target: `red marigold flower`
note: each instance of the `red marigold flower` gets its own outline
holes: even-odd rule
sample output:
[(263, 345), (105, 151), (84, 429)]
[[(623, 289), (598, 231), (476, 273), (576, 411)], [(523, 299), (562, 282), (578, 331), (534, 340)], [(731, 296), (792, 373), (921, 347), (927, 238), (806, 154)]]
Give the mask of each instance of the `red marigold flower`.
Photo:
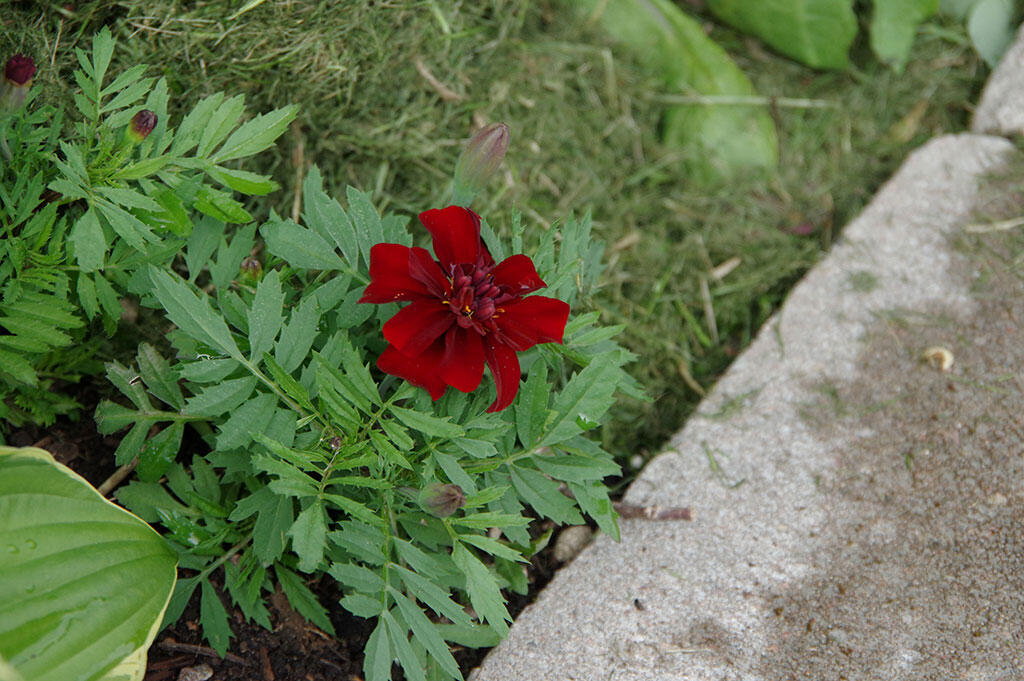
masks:
[(6, 62), (4, 70), (4, 79), (17, 86), (24, 86), (32, 79), (36, 71), (36, 67), (32, 58), (19, 53), (14, 55)]
[(384, 325), (383, 334), (389, 344), (376, 363), (379, 369), (428, 390), (435, 401), (441, 397), (449, 385), (465, 393), (479, 387), (486, 362), (496, 382), (497, 396), (487, 411), (501, 411), (512, 402), (518, 390), (521, 374), (517, 354), (539, 343), (561, 343), (570, 308), (566, 302), (542, 296), (523, 297), (545, 286), (529, 257), (515, 254), (497, 265), (480, 239), (480, 216), (460, 205), (421, 212), (419, 219), (432, 236), (436, 261), (426, 249), (386, 243), (371, 248), (370, 282), (359, 302), (383, 304), (398, 301), (411, 301)]

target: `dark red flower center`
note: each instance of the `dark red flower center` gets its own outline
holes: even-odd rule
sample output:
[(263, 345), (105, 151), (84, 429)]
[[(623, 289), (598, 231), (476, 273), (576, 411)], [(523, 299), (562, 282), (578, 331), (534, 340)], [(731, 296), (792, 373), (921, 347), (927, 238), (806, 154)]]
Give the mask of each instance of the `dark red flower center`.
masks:
[(7, 80), (19, 86), (23, 85), (32, 79), (36, 71), (35, 63), (31, 58), (21, 54), (16, 54), (5, 63), (4, 76)]
[(472, 328), (482, 335), (498, 330), (495, 321), (503, 311), (501, 305), (515, 298), (515, 296), (505, 293), (501, 286), (495, 284), (492, 271), (496, 265), (486, 262), (482, 255), (475, 264), (465, 264), (453, 265), (451, 275), (447, 277), (450, 284), (450, 290), (442, 300), (456, 317), (459, 326), (467, 329)]

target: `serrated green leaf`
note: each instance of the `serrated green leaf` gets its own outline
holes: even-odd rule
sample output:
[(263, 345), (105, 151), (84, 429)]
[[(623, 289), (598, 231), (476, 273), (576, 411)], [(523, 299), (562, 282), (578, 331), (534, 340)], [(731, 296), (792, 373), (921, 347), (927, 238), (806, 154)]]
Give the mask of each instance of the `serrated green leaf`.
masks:
[(381, 530), (361, 522), (349, 521), (344, 521), (335, 524), (339, 529), (329, 533), (329, 539), (354, 557), (364, 562), (374, 565), (383, 565), (386, 559), (384, 549), (385, 539)]
[(136, 180), (147, 177), (157, 172), (167, 166), (172, 159), (168, 156), (160, 156), (152, 158), (144, 158), (117, 171), (114, 175), (115, 179), (126, 180)]
[(582, 483), (569, 482), (569, 486), (582, 510), (596, 520), (601, 530), (616, 540), (620, 539), (617, 517), (605, 486), (595, 481)]
[(269, 251), (294, 267), (317, 270), (325, 270), (329, 271), (345, 269), (345, 265), (332, 248), (319, 234), (289, 221), (282, 220), (262, 225), (260, 232), (266, 242)]
[(131, 369), (122, 365), (115, 361), (106, 364), (106, 378), (139, 409), (144, 411), (151, 410), (152, 406), (150, 402), (144, 386), (139, 380), (139, 376)]
[(88, 319), (92, 320), (99, 311), (98, 301), (96, 295), (95, 286), (91, 277), (86, 272), (80, 272), (77, 279), (76, 290), (79, 301)]
[(270, 372), (272, 378), (285, 393), (301, 407), (311, 413), (316, 413), (313, 405), (305, 388), (279, 365), (277, 363), (269, 353), (263, 353), (264, 364)]
[(194, 208), (208, 216), (227, 223), (247, 223), (253, 220), (252, 215), (245, 210), (241, 203), (236, 200), (229, 194), (203, 185), (199, 190), (195, 199)]
[(181, 409), (184, 405), (184, 400), (177, 382), (178, 378), (168, 362), (149, 344), (143, 343), (139, 345), (138, 361), (141, 377), (150, 393), (176, 409)]
[(274, 348), (275, 358), (284, 371), (291, 372), (298, 368), (306, 358), (316, 336), (316, 327), (320, 318), (316, 297), (310, 297), (301, 301), (298, 306), (292, 309), (288, 323), (284, 325), (279, 338)]
[(253, 375), (240, 378), (226, 380), (211, 386), (201, 388), (193, 397), (189, 398), (183, 410), (183, 414), (198, 416), (215, 417), (235, 409), (249, 398), (256, 386), (257, 380)]
[(438, 463), (451, 482), (461, 487), (464, 493), (475, 494), (477, 490), (475, 482), (472, 477), (467, 474), (455, 457), (435, 450), (431, 455)]
[(154, 294), (172, 322), (192, 337), (214, 347), (240, 362), (244, 362), (244, 358), (237, 346), (224, 319), (213, 311), (210, 307), (205, 294), (197, 294), (182, 280), (151, 266), (149, 272)]
[(548, 478), (538, 471), (517, 466), (510, 466), (511, 481), (516, 490), (524, 501), (529, 504), (540, 514), (562, 524), (581, 525), (584, 521), (573, 502), (559, 491), (559, 483)]
[(293, 524), (294, 520), (293, 502), (291, 498), (273, 494), (267, 488), (266, 493), (269, 499), (265, 506), (259, 509), (257, 519), (253, 529), (253, 547), (255, 554), (263, 565), (268, 565), (278, 560), (283, 553), (286, 543), (286, 534)]
[(609, 458), (605, 459), (599, 459), (575, 455), (559, 454), (548, 456), (538, 454), (530, 457), (531, 461), (544, 473), (559, 480), (573, 482), (583, 482), (591, 480), (601, 480), (606, 477), (620, 474), (622, 469)]
[(517, 526), (524, 527), (529, 525), (530, 519), (517, 514), (488, 511), (474, 514), (468, 514), (462, 517), (453, 517), (447, 520), (455, 525), (481, 529), (488, 529), (494, 527), (504, 528)]
[(380, 621), (386, 624), (389, 640), (408, 681), (426, 681), (423, 666), (409, 643), (407, 629), (399, 623), (391, 613), (385, 610), (381, 614)]
[(339, 603), (347, 610), (359, 617), (369, 618), (378, 616), (385, 605), (378, 599), (374, 598), (358, 593), (351, 593), (340, 599)]
[(217, 437), (217, 448), (221, 450), (231, 449), (245, 446), (251, 441), (253, 433), (264, 432), (273, 415), (277, 405), (277, 396), (269, 393), (260, 393), (236, 409), (226, 422), (220, 426), (220, 431)]
[(414, 410), (396, 406), (391, 406), (390, 411), (405, 425), (427, 437), (450, 438), (462, 436), (465, 432), (463, 428), (457, 424), (451, 423), (449, 417), (437, 417)]
[(149, 420), (142, 420), (136, 422), (132, 427), (128, 434), (122, 439), (115, 451), (115, 464), (119, 466), (124, 465), (128, 463), (142, 452), (148, 433), (154, 422)]
[(299, 557), (298, 569), (307, 572), (313, 572), (322, 560), (325, 547), (327, 530), (322, 502), (318, 499), (314, 499), (312, 503), (301, 512), (287, 533), (292, 540), (292, 548)]
[(115, 204), (120, 205), (125, 207), (160, 212), (161, 206), (151, 198), (133, 189), (114, 187), (97, 187), (95, 190), (98, 194), (105, 197)]
[(298, 106), (291, 105), (256, 117), (242, 125), (232, 133), (220, 148), (210, 157), (212, 161), (219, 164), (235, 159), (253, 155), (271, 146), (276, 139), (284, 132), (297, 114)]
[(356, 590), (365, 594), (378, 594), (384, 589), (385, 583), (378, 574), (362, 566), (348, 563), (332, 563), (327, 571), (342, 585)]
[(76, 261), (83, 272), (92, 272), (102, 267), (107, 248), (106, 239), (95, 210), (91, 206), (75, 223), (68, 238), (73, 247)]
[(177, 129), (174, 141), (171, 147), (171, 156), (183, 156), (198, 145), (202, 135), (210, 127), (209, 122), (215, 111), (220, 105), (224, 97), (224, 93), (215, 93), (215, 94), (200, 100), (191, 111), (185, 117)]
[(229, 245), (226, 240), (222, 240), (217, 253), (217, 259), (214, 265), (209, 267), (212, 281), (216, 289), (223, 289), (227, 287), (238, 273), (242, 262), (249, 254), (255, 242), (255, 225), (250, 225), (236, 232), (232, 237)]
[[(103, 400), (98, 405), (94, 416), (97, 423), (97, 428), (101, 434), (110, 434), (135, 423), (139, 420), (139, 413), (108, 400)], [(4, 353), (0, 350), (0, 370), (7, 371), (8, 366), (4, 358)]]
[(318, 496), (318, 487), (316, 482), (307, 474), (289, 462), (282, 461), (263, 455), (257, 455), (252, 458), (254, 467), (267, 473), (277, 476), (277, 480), (271, 481), (269, 488), (279, 494), (300, 497), (311, 497)]
[(299, 576), (277, 563), (275, 570), (279, 582), (292, 607), (309, 621), (313, 623), (323, 631), (333, 636), (335, 635), (335, 631), (329, 619), (327, 611), (319, 602), (316, 597), (308, 588)]
[(226, 168), (219, 166), (206, 167), (207, 174), (218, 182), (229, 188), (244, 194), (253, 196), (264, 195), (276, 190), (281, 187), (269, 177), (246, 171)]
[(363, 504), (347, 497), (338, 494), (328, 493), (323, 495), (324, 499), (339, 507), (353, 517), (372, 525), (383, 526), (384, 522), (379, 516)]
[(119, 295), (104, 276), (97, 274), (95, 278), (95, 284), (98, 300), (103, 311), (107, 319), (116, 320), (120, 320), (123, 309), (121, 305)]
[(156, 237), (148, 226), (131, 213), (109, 201), (97, 198), (93, 204), (100, 215), (113, 230), (119, 236), (130, 246), (138, 251), (146, 251), (148, 242), (158, 241)]
[(255, 621), (268, 630), (273, 630), (269, 612), (260, 597), (262, 589), (261, 584), (265, 576), (265, 571), (260, 567), (244, 571), (233, 562), (229, 561), (224, 564), (224, 584), (233, 601), (241, 610), (247, 621)]
[(618, 381), (613, 380), (619, 368), (610, 362), (611, 358), (605, 355), (597, 355), (591, 363), (573, 377), (565, 387), (556, 397), (552, 406), (554, 415), (536, 446), (547, 446), (565, 441), (583, 430), (579, 424), (580, 419), (591, 422), (597, 422), (614, 402), (613, 395)]
[(202, 628), (204, 637), (218, 654), (223, 657), (227, 651), (233, 634), (228, 621), (228, 614), (216, 591), (210, 582), (204, 578), (201, 583), (200, 624)]
[(359, 241), (359, 249), (363, 254), (367, 267), (369, 267), (370, 250), (373, 245), (384, 242), (383, 229), (380, 217), (367, 194), (352, 187), (347, 187), (347, 196), (349, 207), (348, 213)]
[(520, 552), (497, 540), (483, 535), (465, 534), (459, 534), (460, 541), (470, 544), (484, 551), (489, 554), (512, 561), (525, 563), (529, 562)]
[(442, 669), (454, 678), (461, 681), (462, 677), (459, 667), (443, 639), (434, 625), (426, 616), (422, 610), (397, 589), (389, 586), (388, 591), (416, 639), (427, 651), (430, 656), (440, 665)]
[(341, 250), (351, 269), (358, 269), (358, 239), (351, 221), (338, 202), (322, 190), (322, 178), (318, 168), (314, 165), (307, 174), (303, 184), (303, 217), (306, 225), (325, 238), (331, 240)]
[(282, 290), (278, 270), (269, 270), (259, 283), (248, 315), (250, 350), (250, 360), (254, 362), (271, 348), (283, 322), (282, 310), (284, 301), (284, 294)]
[(238, 95), (221, 102), (210, 116), (209, 121), (203, 126), (200, 141), (196, 150), (196, 156), (204, 158), (208, 156), (217, 145), (221, 143), (238, 124), (244, 111), (244, 96)]
[(551, 387), (548, 381), (548, 372), (546, 363), (542, 361), (536, 361), (530, 369), (528, 377), (518, 396), (515, 406), (515, 416), (517, 433), (520, 441), (526, 449), (531, 448), (540, 436), (547, 417), (547, 409), (550, 398)]
[(446, 617), (453, 622), (461, 624), (470, 624), (471, 620), (464, 608), (451, 599), (450, 593), (431, 580), (402, 566), (394, 565), (391, 569), (400, 577), (410, 593), (415, 594), (417, 598), (426, 604), (440, 616)]
[(176, 421), (165, 428), (147, 442), (139, 455), (139, 461), (136, 471), (140, 479), (144, 482), (156, 482), (164, 474), (174, 461), (180, 449), (185, 425), (180, 421)]
[(486, 621), (503, 638), (508, 632), (508, 624), (511, 620), (496, 581), (485, 565), (460, 543), (455, 543), (452, 550), (452, 558), (455, 564), (464, 574), (466, 581), (466, 589), (469, 595), (471, 604), (482, 620)]
[(364, 651), (364, 659), (363, 670), (366, 681), (390, 681), (393, 656), (387, 632), (387, 626), (382, 618), (377, 624), (367, 641)]

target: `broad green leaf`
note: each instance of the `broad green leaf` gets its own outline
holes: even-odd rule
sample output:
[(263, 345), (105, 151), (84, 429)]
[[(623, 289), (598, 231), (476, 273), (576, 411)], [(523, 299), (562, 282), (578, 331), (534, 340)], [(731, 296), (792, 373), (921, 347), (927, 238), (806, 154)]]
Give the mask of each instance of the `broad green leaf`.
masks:
[(960, 20), (966, 19), (972, 7), (979, 0), (940, 0), (939, 7), (939, 11)]
[(309, 589), (302, 578), (278, 564), (274, 568), (280, 584), (292, 607), (307, 619), (325, 632), (333, 636), (335, 635), (335, 631), (331, 623), (326, 610), (318, 601), (316, 597)]
[(210, 157), (214, 162), (219, 164), (235, 159), (253, 155), (271, 146), (276, 139), (285, 131), (298, 112), (298, 107), (293, 104), (266, 114), (259, 115), (242, 125), (232, 133), (220, 148)]
[(245, 360), (235, 343), (224, 319), (211, 309), (205, 294), (197, 294), (182, 280), (151, 266), (149, 271), (154, 293), (170, 320), (186, 333), (194, 338), (210, 345), (239, 361)]
[(405, 621), (412, 631), (415, 638), (450, 676), (461, 681), (462, 677), (458, 664), (453, 657), (447, 645), (432, 622), (428, 619), (422, 610), (397, 589), (389, 587), (388, 591)]
[(0, 583), (0, 655), (28, 681), (66, 681), (70, 679), (99, 679), (127, 657), (146, 650), (155, 636), (174, 586), (176, 558), (163, 539), (136, 517), (104, 499), (85, 480), (41, 450), (0, 447), (0, 545), (5, 547)]
[(283, 322), (283, 316), (282, 309), (284, 301), (284, 294), (282, 290), (278, 270), (267, 271), (258, 285), (253, 302), (248, 314), (250, 351), (250, 360), (256, 362), (263, 354), (271, 348)]
[(299, 557), (298, 569), (304, 572), (312, 572), (322, 560), (326, 542), (327, 529), (323, 505), (319, 499), (315, 499), (308, 507), (301, 512), (287, 534), (292, 538), (292, 548)]
[(1014, 0), (979, 0), (971, 9), (967, 27), (969, 35), (975, 48), (990, 67), (994, 68), (1013, 41), (1018, 22)]
[(508, 623), (512, 620), (506, 609), (502, 595), (495, 579), (485, 565), (460, 543), (456, 542), (452, 550), (452, 558), (455, 564), (464, 574), (466, 581), (466, 588), (473, 608), (481, 619), (486, 621), (494, 630), (504, 637), (508, 632)]
[(890, 66), (898, 73), (902, 72), (907, 62), (919, 24), (936, 12), (939, 0), (873, 0), (873, 7), (870, 31), (870, 43), (873, 51), (880, 61)]
[(317, 233), (286, 220), (282, 220), (275, 222), (268, 222), (259, 229), (266, 242), (269, 251), (294, 267), (317, 270), (334, 270), (345, 269), (344, 263), (336, 254), (331, 246)]
[(488, 626), (472, 623), (468, 625), (462, 624), (440, 624), (436, 625), (439, 631), (446, 640), (462, 646), (473, 648), (491, 648), (497, 646), (501, 641), (503, 637)]
[(387, 626), (382, 618), (380, 619), (367, 641), (364, 651), (364, 658), (363, 671), (367, 681), (390, 681), (393, 661), (393, 655), (387, 633)]
[(578, 525), (583, 524), (584, 520), (577, 510), (573, 501), (560, 492), (559, 483), (534, 470), (513, 465), (510, 469), (512, 483), (522, 499), (529, 504), (540, 514), (562, 524)]
[[(708, 8), (722, 20), (740, 30), (755, 35), (784, 54), (814, 68), (833, 69), (844, 69), (849, 63), (847, 54), (857, 32), (857, 23), (851, 0), (708, 0)], [(883, 0), (898, 5), (901, 0)]]
[(755, 96), (752, 84), (725, 52), (705, 34), (701, 25), (669, 0), (622, 0), (606, 3), (596, 0), (574, 0), (574, 4), (597, 17), (609, 34), (638, 57), (642, 65), (673, 94), (712, 98), (709, 102), (682, 103), (669, 106), (664, 113), (662, 140), (667, 148), (685, 150), (688, 171), (693, 180), (702, 182), (726, 180), (734, 176), (773, 170), (777, 164), (778, 146), (774, 124), (766, 105), (715, 104), (714, 97), (739, 98)]
[(107, 244), (105, 236), (94, 208), (90, 207), (75, 223), (68, 238), (74, 249), (76, 261), (83, 272), (95, 271), (103, 266), (104, 258), (107, 248)]
[(340, 249), (351, 268), (358, 269), (358, 242), (357, 235), (350, 219), (338, 202), (323, 191), (321, 175), (317, 167), (313, 166), (307, 174), (303, 184), (303, 216), (305, 224), (325, 238), (331, 240)]
[(204, 637), (218, 654), (223, 657), (229, 647), (232, 634), (228, 619), (228, 614), (216, 591), (205, 577), (201, 582), (200, 623)]

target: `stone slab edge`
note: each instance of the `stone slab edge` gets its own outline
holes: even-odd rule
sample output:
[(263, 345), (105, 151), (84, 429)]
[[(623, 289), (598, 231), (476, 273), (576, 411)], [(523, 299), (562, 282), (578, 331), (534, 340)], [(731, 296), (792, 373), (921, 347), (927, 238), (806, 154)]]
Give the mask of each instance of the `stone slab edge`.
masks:
[[(663, 681), (689, 679), (763, 679), (741, 658), (760, 655), (769, 643), (764, 626), (766, 604), (745, 595), (802, 578), (812, 569), (814, 546), (807, 538), (822, 529), (836, 509), (826, 509), (814, 481), (835, 464), (799, 414), (800, 406), (821, 397), (815, 388), (823, 377), (854, 377), (864, 334), (878, 314), (897, 309), (926, 310), (935, 305), (969, 314), (974, 306), (968, 291), (945, 276), (952, 260), (961, 257), (950, 251), (947, 236), (968, 221), (981, 176), (999, 166), (1014, 147), (1004, 138), (967, 134), (938, 137), (913, 153), (856, 220), (845, 229), (840, 244), (795, 287), (781, 311), (767, 323), (672, 442), (670, 451), (654, 459), (627, 491), (627, 502), (692, 507), (697, 515), (692, 522), (623, 521), (621, 544), (602, 536), (554, 578), (535, 603), (518, 617), (507, 640), (493, 651), (471, 678), (475, 681), (566, 680)], [(741, 642), (727, 655), (703, 655), (691, 645), (694, 633), (710, 629), (721, 639)], [(854, 277), (872, 277), (879, 285), (869, 292), (850, 285)], [(708, 466), (711, 455), (720, 467), (719, 475)]]
[(1024, 25), (1018, 32), (1015, 40), (989, 78), (984, 89), (979, 103), (972, 118), (971, 131), (977, 133), (1007, 136), (1024, 135)]

